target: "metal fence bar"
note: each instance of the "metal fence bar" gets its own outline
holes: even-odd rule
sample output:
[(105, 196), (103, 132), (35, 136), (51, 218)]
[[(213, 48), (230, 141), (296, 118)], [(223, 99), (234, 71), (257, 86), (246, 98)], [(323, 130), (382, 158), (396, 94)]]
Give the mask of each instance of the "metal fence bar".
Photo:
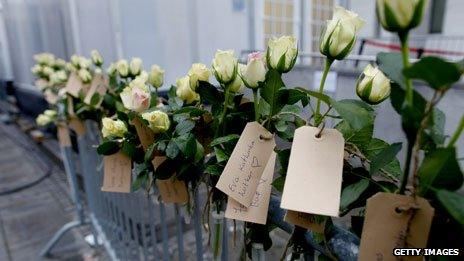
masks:
[(199, 198), (198, 193), (198, 189), (193, 193), (194, 207), (193, 219), (194, 225), (195, 235), (196, 251), (197, 261), (199, 261), (203, 260), (203, 248), (202, 229), (201, 218), (199, 206), (200, 206)]
[(174, 204), (177, 227), (177, 238), (178, 250), (178, 254), (179, 260), (185, 260), (184, 249), (183, 227), (183, 223), (184, 221), (182, 216), (180, 213), (180, 209), (179, 204)]
[(167, 261), (170, 260), (168, 244), (168, 234), (166, 220), (166, 211), (164, 203), (160, 202), (159, 203), (160, 214), (161, 224), (162, 239), (163, 255), (163, 261)]

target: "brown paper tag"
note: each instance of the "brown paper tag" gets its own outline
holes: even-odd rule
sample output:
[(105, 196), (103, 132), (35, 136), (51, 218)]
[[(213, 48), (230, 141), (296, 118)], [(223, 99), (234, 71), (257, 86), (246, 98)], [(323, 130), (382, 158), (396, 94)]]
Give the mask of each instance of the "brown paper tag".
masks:
[(72, 72), (69, 77), (65, 87), (66, 88), (66, 92), (73, 96), (77, 98), (79, 97), (79, 93), (84, 87), (83, 83), (75, 72)]
[(82, 121), (77, 118), (71, 118), (69, 122), (69, 127), (76, 132), (77, 135), (80, 136), (84, 135), (86, 131), (85, 125)]
[(53, 92), (52, 90), (48, 89), (46, 91), (45, 89), (44, 95), (44, 99), (50, 104), (56, 104), (58, 100), (58, 96), (54, 93)]
[(67, 99), (67, 111), (69, 116), (75, 116), (74, 108), (73, 99), (72, 97), (68, 96)]
[(318, 233), (322, 233), (324, 232), (325, 224), (326, 221), (320, 222), (317, 221), (315, 215), (311, 214), (305, 213), (289, 210), (287, 210), (287, 211), (284, 218), (285, 221), (290, 223), (310, 230)]
[(323, 129), (320, 139), (316, 137), (320, 130), (314, 127), (305, 126), (297, 129), (295, 133), (282, 197), (281, 208), (300, 212), (332, 216), (338, 216), (339, 210), (341, 191), (343, 164), (344, 146), (344, 139), (342, 135), (338, 130), (332, 129)]
[(271, 192), (271, 184), (273, 179), (274, 169), (276, 157), (276, 153), (272, 152), (271, 156), (268, 161), (260, 180), (256, 191), (251, 204), (248, 208), (245, 207), (233, 199), (229, 197), (228, 199), (227, 206), (225, 213), (226, 218), (234, 219), (243, 221), (261, 224), (266, 224), (267, 218), (267, 214), (269, 205), (269, 201)]
[(257, 122), (252, 122), (247, 124), (240, 137), (220, 177), (216, 187), (227, 195), (246, 207), (249, 207), (252, 202), (259, 182), (265, 167), (275, 146), (275, 141), (273, 135), (269, 132)]
[[(428, 201), (421, 197), (417, 197), (415, 202), (413, 197), (404, 195), (380, 192), (368, 199), (366, 207), (366, 214), (362, 234), (359, 252), (359, 260), (399, 260), (393, 254), (393, 248), (425, 248), (426, 246), (434, 211)], [(422, 260), (424, 257), (416, 256), (409, 256), (404, 260)], [(408, 232), (408, 221), (410, 224)]]
[(188, 193), (186, 185), (184, 181), (179, 180), (174, 177), (166, 180), (156, 180), (156, 184), (158, 188), (161, 198), (164, 203), (184, 203), (188, 202)]
[(57, 135), (60, 147), (69, 147), (71, 146), (71, 142), (69, 132), (69, 130), (67, 126), (63, 124), (58, 124), (57, 127)]
[(146, 151), (150, 145), (154, 143), (155, 139), (155, 135), (151, 129), (147, 126), (142, 123), (140, 119), (136, 118), (134, 118), (131, 123), (135, 126), (137, 134), (144, 150)]
[(93, 96), (96, 92), (100, 97), (99, 102), (93, 106), (97, 108), (99, 108), (103, 100), (103, 96), (104, 96), (107, 90), (107, 82), (106, 78), (102, 75), (100, 74), (96, 74), (98, 75), (95, 75), (92, 81), (89, 89), (84, 100), (84, 103), (91, 105)]
[(129, 193), (131, 190), (131, 184), (132, 164), (131, 160), (128, 156), (121, 152), (118, 152), (114, 154), (104, 157), (104, 172), (103, 185), (101, 188), (102, 191), (109, 192), (114, 192)]

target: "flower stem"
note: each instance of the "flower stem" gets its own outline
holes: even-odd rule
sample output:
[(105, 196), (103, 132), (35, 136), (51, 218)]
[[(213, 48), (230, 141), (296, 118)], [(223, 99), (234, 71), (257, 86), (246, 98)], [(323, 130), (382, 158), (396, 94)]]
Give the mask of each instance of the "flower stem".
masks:
[(450, 140), (448, 147), (453, 147), (459, 138), (462, 133), (464, 129), (464, 114), (461, 118), (460, 122), (456, 130)]
[(399, 194), (404, 194), (405, 192), (406, 186), (408, 182), (409, 175), (411, 162), (412, 156), (413, 144), (410, 142), (408, 142), (407, 149), (407, 153), (405, 165), (405, 169), (403, 175), (400, 187)]
[(215, 138), (217, 138), (219, 134), (219, 129), (222, 129), (222, 134), (224, 134), (225, 128), (225, 117), (227, 112), (228, 102), (229, 104), (230, 88), (227, 86), (225, 86), (225, 96), (223, 109), (219, 119), (219, 124), (217, 129), (216, 130), (215, 134)]
[[(327, 58), (325, 62), (324, 70), (323, 73), (320, 84), (319, 89), (319, 93), (322, 94), (324, 89), (326, 79), (331, 66), (334, 60)], [(315, 121), (315, 126), (318, 126), (321, 122), (322, 120), (320, 112), (321, 101), (318, 97), (317, 101), (315, 115), (314, 117)]]
[[(403, 63), (403, 69), (410, 67), (409, 58), (408, 34), (408, 32), (404, 32), (406, 33), (399, 33), (399, 37), (401, 44), (401, 51)], [(405, 78), (406, 89), (405, 100), (408, 104), (408, 105), (413, 106), (413, 93), (412, 82), (410, 78), (406, 77)]]
[(254, 111), (255, 115), (255, 121), (259, 122), (259, 105), (258, 101), (259, 103), (258, 96), (258, 90), (259, 89), (255, 88), (253, 90), (252, 88), (253, 94)]

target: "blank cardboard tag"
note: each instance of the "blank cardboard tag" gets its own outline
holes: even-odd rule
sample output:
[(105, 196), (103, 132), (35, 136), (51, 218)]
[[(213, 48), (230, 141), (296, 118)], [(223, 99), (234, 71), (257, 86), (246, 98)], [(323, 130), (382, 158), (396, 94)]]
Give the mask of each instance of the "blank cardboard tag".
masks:
[(257, 122), (251, 122), (246, 125), (220, 177), (216, 187), (227, 195), (246, 207), (249, 207), (252, 202), (259, 182), (266, 165), (270, 157), (275, 145), (275, 141), (273, 135), (269, 132)]
[(75, 72), (72, 72), (69, 77), (65, 87), (66, 88), (66, 92), (73, 96), (77, 98), (79, 97), (79, 93), (84, 87), (83, 83)]
[(75, 116), (74, 108), (73, 99), (72, 97), (68, 96), (67, 99), (67, 111), (69, 116)]
[(344, 146), (344, 139), (342, 135), (338, 130), (332, 129), (324, 129), (321, 134), (320, 138), (315, 137), (321, 130), (314, 127), (305, 126), (296, 129), (290, 155), (288, 168), (281, 203), (281, 208), (300, 212), (323, 215), (334, 216), (338, 216), (340, 202), (343, 164)]
[(132, 119), (132, 124), (135, 126), (137, 134), (144, 150), (146, 151), (150, 145), (154, 143), (155, 139), (155, 135), (153, 131), (147, 126), (142, 123), (140, 119), (136, 118)]
[(271, 192), (271, 184), (273, 179), (274, 169), (276, 158), (276, 153), (272, 152), (271, 156), (268, 161), (260, 180), (256, 191), (251, 204), (248, 208), (245, 207), (233, 199), (229, 197), (228, 199), (227, 206), (225, 213), (226, 218), (234, 219), (243, 221), (261, 224), (266, 224), (267, 218), (267, 214), (269, 205), (269, 201)]
[(57, 135), (60, 147), (69, 147), (71, 146), (71, 142), (69, 132), (69, 130), (67, 126), (63, 124), (58, 124), (57, 127)]
[[(404, 195), (380, 192), (368, 199), (366, 206), (366, 214), (362, 234), (359, 252), (359, 260), (399, 260), (393, 254), (394, 248), (426, 248), (427, 241), (432, 220), (434, 214), (434, 210), (425, 198), (417, 197), (415, 202), (413, 197)], [(422, 260), (424, 257), (416, 256), (409, 256), (406, 260)], [(409, 230), (407, 233), (408, 227), (408, 222), (410, 222)], [(410, 207), (417, 207), (415, 210)]]
[(325, 224), (326, 220), (319, 222), (316, 220), (316, 216), (312, 214), (305, 213), (289, 210), (287, 210), (287, 211), (284, 218), (285, 221), (290, 223), (310, 230), (318, 233), (322, 233), (324, 232)]
[(92, 99), (93, 95), (96, 93), (100, 96), (99, 101), (95, 104), (93, 106), (97, 108), (100, 107), (101, 104), (103, 100), (103, 96), (106, 94), (107, 88), (107, 81), (105, 77), (101, 74), (96, 74), (98, 75), (95, 75), (91, 83), (90, 88), (88, 91), (84, 100), (84, 104), (85, 103), (89, 105), (92, 105)]
[(131, 190), (131, 184), (132, 164), (131, 160), (128, 156), (121, 152), (116, 153), (108, 156), (104, 156), (104, 172), (103, 185), (101, 190), (107, 192), (112, 192), (129, 193)]
[(74, 117), (70, 119), (69, 124), (70, 128), (75, 131), (78, 136), (81, 136), (85, 134), (86, 130), (85, 126), (83, 122), (77, 118), (74, 118)]
[[(169, 179), (165, 180), (156, 180), (156, 184), (160, 193), (161, 199), (164, 203), (184, 203), (188, 202), (188, 193), (186, 185), (184, 181), (179, 181), (174, 176)], [(166, 160), (166, 156), (155, 156), (152, 161), (153, 166), (155, 170), (161, 164)]]

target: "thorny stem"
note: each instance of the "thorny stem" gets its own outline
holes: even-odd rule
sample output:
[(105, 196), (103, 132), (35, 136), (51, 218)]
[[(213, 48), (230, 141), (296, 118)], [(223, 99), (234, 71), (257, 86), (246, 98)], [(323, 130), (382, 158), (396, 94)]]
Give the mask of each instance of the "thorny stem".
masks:
[[(327, 58), (325, 64), (323, 73), (320, 84), (319, 89), (319, 93), (322, 94), (324, 89), (326, 79), (331, 66), (334, 60)], [(315, 119), (314, 117), (316, 127), (321, 123), (322, 119), (320, 112), (321, 101), (318, 97), (317, 101), (315, 115)]]
[(448, 147), (453, 147), (459, 138), (462, 133), (464, 129), (464, 114), (461, 118), (460, 122), (456, 130), (451, 138), (449, 142)]

